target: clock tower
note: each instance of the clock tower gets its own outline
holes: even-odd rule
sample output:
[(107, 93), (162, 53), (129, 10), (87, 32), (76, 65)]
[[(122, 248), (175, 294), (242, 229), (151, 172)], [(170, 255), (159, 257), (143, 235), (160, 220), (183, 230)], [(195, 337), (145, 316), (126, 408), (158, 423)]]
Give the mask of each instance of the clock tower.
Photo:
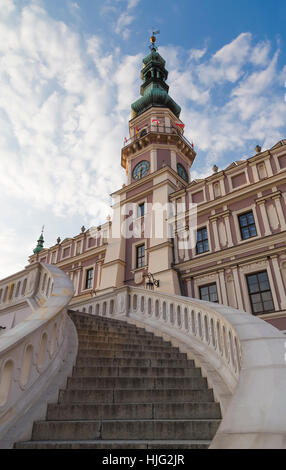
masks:
[[(169, 87), (166, 82), (168, 75), (165, 65), (165, 61), (157, 51), (155, 34), (151, 38), (150, 53), (144, 58), (141, 73), (142, 84), (140, 89), (141, 97), (131, 105), (131, 119), (129, 123), (129, 139), (125, 138), (124, 146), (121, 153), (121, 165), (126, 171), (127, 184), (112, 195), (114, 199), (114, 215), (112, 225), (112, 233), (107, 250), (102, 272), (101, 290), (105, 290), (109, 287), (117, 287), (128, 284), (144, 287), (147, 273), (151, 273), (159, 282), (159, 291), (181, 294), (177, 273), (173, 267), (173, 240), (169, 232), (166, 221), (167, 216), (166, 212), (170, 194), (187, 185), (190, 181), (190, 169), (196, 155), (192, 145), (184, 136), (184, 124), (180, 119), (181, 107), (168, 95)], [(118, 230), (120, 225), (120, 235)]]

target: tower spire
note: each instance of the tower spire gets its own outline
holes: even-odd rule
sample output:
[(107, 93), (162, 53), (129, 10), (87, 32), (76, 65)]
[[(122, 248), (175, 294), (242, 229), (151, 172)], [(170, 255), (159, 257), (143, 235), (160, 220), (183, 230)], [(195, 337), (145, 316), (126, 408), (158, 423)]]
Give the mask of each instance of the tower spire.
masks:
[(42, 228), (41, 234), (38, 240), (37, 241), (37, 245), (35, 249), (33, 251), (34, 254), (37, 254), (41, 252), (44, 248), (44, 239), (43, 235), (44, 229), (44, 225)]
[(141, 97), (131, 105), (132, 113), (132, 118), (133, 118), (141, 114), (151, 107), (162, 107), (169, 108), (174, 113), (177, 118), (179, 118), (181, 110), (180, 106), (168, 95), (169, 87), (166, 82), (168, 76), (168, 72), (165, 67), (166, 62), (157, 51), (156, 42), (156, 35), (160, 33), (160, 31), (153, 31), (152, 35), (150, 38), (151, 45), (149, 46), (151, 50), (149, 54), (143, 59), (143, 67), (141, 71), (141, 78), (143, 82), (140, 89)]

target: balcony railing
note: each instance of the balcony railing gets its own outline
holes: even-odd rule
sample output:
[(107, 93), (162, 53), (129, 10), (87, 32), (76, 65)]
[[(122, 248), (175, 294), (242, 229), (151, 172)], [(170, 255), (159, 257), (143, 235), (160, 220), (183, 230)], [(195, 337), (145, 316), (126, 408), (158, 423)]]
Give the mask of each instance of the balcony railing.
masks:
[(137, 131), (136, 131), (135, 135), (129, 138), (130, 139), (125, 138), (124, 141), (124, 147), (125, 147), (139, 140), (152, 133), (156, 134), (161, 133), (159, 134), (172, 135), (179, 135), (185, 143), (189, 146), (194, 149), (194, 144), (192, 143), (185, 137), (180, 129), (176, 127), (172, 126), (168, 126), (153, 124), (154, 125), (147, 126)]

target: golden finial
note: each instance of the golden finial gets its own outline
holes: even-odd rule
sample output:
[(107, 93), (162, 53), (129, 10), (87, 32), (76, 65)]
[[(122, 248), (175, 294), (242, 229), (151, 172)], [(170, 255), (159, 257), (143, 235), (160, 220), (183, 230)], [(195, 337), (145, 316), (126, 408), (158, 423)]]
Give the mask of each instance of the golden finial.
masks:
[(156, 49), (156, 48), (155, 44), (157, 39), (156, 36), (156, 35), (160, 34), (160, 32), (158, 29), (157, 31), (153, 31), (152, 34), (151, 38), (150, 36), (150, 41), (152, 45), (151, 48)]

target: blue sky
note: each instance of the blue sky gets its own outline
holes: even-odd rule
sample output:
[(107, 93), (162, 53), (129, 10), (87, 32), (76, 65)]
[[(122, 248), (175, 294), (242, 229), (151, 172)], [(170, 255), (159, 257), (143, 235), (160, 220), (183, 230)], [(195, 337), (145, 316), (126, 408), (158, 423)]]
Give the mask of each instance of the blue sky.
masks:
[(215, 162), (221, 170), (234, 161), (253, 156), (256, 143), (267, 149), (285, 136), (286, 50), (285, 30), (286, 2), (265, 0), (200, 0), (157, 1), (141, 0), (0, 0), (0, 187), (1, 215), (0, 250), (0, 278), (24, 268), (43, 225), (45, 225), (45, 247), (54, 244), (58, 236), (63, 238), (76, 235), (83, 224), (87, 227), (103, 223), (111, 212), (109, 194), (119, 188), (126, 180), (120, 165), (120, 150), (128, 129), (131, 103), (139, 97), (141, 61), (148, 51), (151, 28), (160, 29), (159, 51), (166, 60), (169, 74), (170, 95), (181, 105), (186, 137), (194, 141), (197, 154), (192, 173), (193, 178), (208, 176)]

